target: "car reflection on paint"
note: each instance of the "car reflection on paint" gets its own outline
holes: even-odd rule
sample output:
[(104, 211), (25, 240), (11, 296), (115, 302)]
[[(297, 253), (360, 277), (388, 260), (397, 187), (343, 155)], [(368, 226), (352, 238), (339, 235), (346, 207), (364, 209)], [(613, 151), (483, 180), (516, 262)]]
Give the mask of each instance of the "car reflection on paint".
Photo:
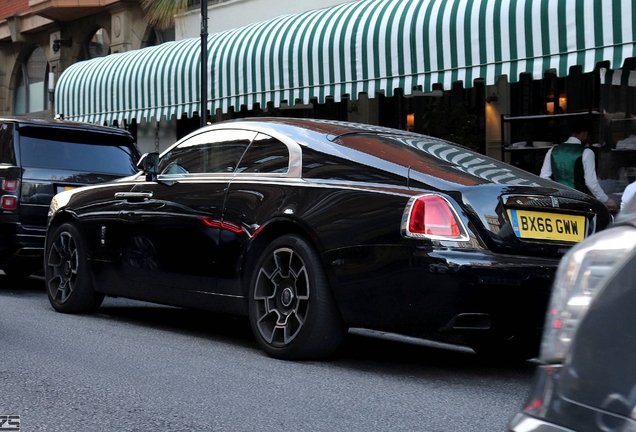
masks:
[[(479, 354), (522, 360), (536, 356), (552, 279), (560, 257), (575, 243), (607, 226), (612, 218), (603, 204), (590, 197), (449, 142), (409, 132), (353, 123), (277, 118), (260, 118), (225, 122), (203, 128), (176, 143), (162, 154), (146, 154), (140, 163), (140, 174), (109, 183), (58, 194), (51, 204), (45, 257), (47, 293), (53, 307), (62, 313), (94, 312), (107, 294), (166, 304), (248, 316), (257, 342), (270, 356), (287, 359), (327, 358), (340, 345), (348, 327), (362, 327), (419, 336), (433, 332), (460, 333)], [(567, 233), (552, 229), (561, 222), (578, 228)], [(525, 224), (531, 217), (543, 223)]]
[(537, 368), (534, 383), (524, 410), (511, 421), (510, 430), (521, 432), (605, 431), (626, 432), (636, 430), (636, 354), (636, 314), (636, 199), (632, 201), (618, 216), (615, 223), (609, 228), (592, 236), (571, 249), (560, 264), (554, 284), (541, 347), (541, 365)]

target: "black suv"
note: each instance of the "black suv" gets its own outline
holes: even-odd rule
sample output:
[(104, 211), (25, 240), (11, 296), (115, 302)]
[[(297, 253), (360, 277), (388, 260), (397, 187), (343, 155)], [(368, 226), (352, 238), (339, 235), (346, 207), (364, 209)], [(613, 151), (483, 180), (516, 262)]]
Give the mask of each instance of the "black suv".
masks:
[(57, 193), (71, 188), (103, 182), (137, 173), (136, 163), (139, 159), (139, 151), (133, 138), (128, 132), (114, 128), (53, 120), (43, 120), (14, 117), (0, 119), (0, 267), (8, 276), (25, 277), (42, 268), (47, 216), (52, 197)]

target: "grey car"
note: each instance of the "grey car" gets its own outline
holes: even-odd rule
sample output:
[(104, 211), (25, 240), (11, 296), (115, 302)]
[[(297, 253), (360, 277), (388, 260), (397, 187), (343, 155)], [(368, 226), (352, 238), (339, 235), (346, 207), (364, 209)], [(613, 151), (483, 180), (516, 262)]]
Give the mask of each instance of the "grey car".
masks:
[(588, 238), (569, 251), (561, 261), (554, 284), (543, 336), (540, 359), (543, 363), (537, 369), (534, 383), (523, 411), (517, 414), (509, 425), (510, 431), (519, 432), (596, 431), (628, 432), (636, 431), (636, 200), (632, 200), (619, 215), (611, 227)]

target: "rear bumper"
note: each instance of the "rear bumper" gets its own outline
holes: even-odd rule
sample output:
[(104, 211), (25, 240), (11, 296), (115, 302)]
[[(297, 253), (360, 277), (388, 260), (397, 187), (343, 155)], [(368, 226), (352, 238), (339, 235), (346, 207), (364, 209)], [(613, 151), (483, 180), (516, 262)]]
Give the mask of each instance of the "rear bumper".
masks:
[(45, 237), (46, 232), (45, 228), (31, 227), (26, 227), (18, 222), (12, 222), (0, 221), (0, 268), (13, 265), (29, 266), (35, 269), (42, 266)]
[(349, 325), (410, 333), (417, 335), (418, 331), (454, 331), (463, 333), (477, 331), (537, 330), (543, 327), (552, 284), (559, 259), (496, 254), (478, 250), (455, 250), (397, 246), (367, 246), (335, 251), (325, 255), (329, 277), (343, 317)]

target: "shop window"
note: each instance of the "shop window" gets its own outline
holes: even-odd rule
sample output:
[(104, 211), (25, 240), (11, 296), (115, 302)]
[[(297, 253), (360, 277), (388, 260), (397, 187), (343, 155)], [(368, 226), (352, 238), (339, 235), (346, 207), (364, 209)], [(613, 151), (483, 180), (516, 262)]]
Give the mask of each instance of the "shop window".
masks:
[[(341, 99), (341, 101), (337, 102), (330, 96), (326, 96), (324, 103), (318, 103), (318, 100), (315, 98), (311, 100), (311, 104), (313, 107), (313, 112), (314, 118), (320, 119), (347, 121), (347, 102), (346, 98)], [(302, 110), (297, 113), (301, 114)], [(297, 116), (302, 118), (302, 115)], [(287, 114), (288, 110), (284, 112)]]
[(43, 48), (37, 47), (31, 53), (26, 60), (19, 64), (19, 69), (17, 73), (14, 97), (14, 115), (20, 115), (33, 112), (43, 111), (48, 108), (47, 89), (48, 65)]
[[(520, 74), (518, 82), (510, 83), (510, 115), (502, 116), (502, 157), (506, 162), (535, 174), (539, 174), (546, 154), (553, 145), (563, 142), (570, 136), (572, 124), (583, 115), (587, 114), (589, 119), (590, 144), (598, 157), (601, 142), (600, 121), (598, 113), (599, 99), (597, 88), (598, 73), (583, 73), (581, 66), (570, 67), (567, 77), (559, 77), (555, 70), (546, 70), (541, 80), (534, 80), (529, 72)], [(599, 171), (599, 162), (597, 158), (597, 174)]]
[(379, 125), (412, 131), (462, 144), (485, 154), (485, 112), (484, 108), (485, 92), (483, 80), (476, 80), (471, 88), (465, 88), (461, 82), (455, 82), (450, 90), (444, 91), (441, 85), (435, 84), (430, 92), (423, 92), (421, 88), (416, 88), (410, 95), (405, 95), (402, 89), (395, 89), (393, 96), (389, 97), (379, 94)]
[(545, 110), (545, 114), (563, 114), (567, 112), (567, 107), (568, 103), (565, 85), (565, 78), (558, 78), (555, 71), (548, 71), (544, 74), (544, 78)]
[(583, 74), (580, 67), (572, 67), (567, 77), (558, 77), (555, 71), (546, 71), (542, 80), (533, 80), (530, 73), (521, 73), (519, 81), (510, 85), (511, 99), (511, 117), (534, 115), (550, 115), (571, 113), (590, 112), (599, 108), (599, 96), (595, 89), (594, 83), (598, 78), (595, 73), (589, 73)]
[(602, 115), (601, 128), (601, 146), (599, 150), (599, 158), (597, 170), (600, 179), (606, 181), (603, 185), (605, 192), (615, 194), (612, 198), (619, 202), (620, 194), (627, 185), (636, 180), (636, 59), (626, 59), (622, 68), (614, 70), (609, 68), (609, 62), (599, 65), (604, 69), (603, 76), (600, 81), (600, 111)]

